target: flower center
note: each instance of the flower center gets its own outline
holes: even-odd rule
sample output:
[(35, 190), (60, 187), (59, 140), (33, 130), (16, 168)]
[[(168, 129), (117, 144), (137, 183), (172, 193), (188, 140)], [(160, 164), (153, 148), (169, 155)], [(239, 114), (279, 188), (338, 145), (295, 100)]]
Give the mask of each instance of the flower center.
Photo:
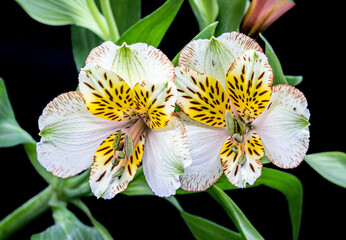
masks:
[(238, 161), (239, 164), (242, 165), (246, 162), (245, 151), (246, 135), (248, 131), (252, 129), (252, 127), (250, 123), (245, 123), (242, 119), (237, 117), (233, 118), (230, 112), (226, 111), (225, 115), (225, 119), (227, 130), (229, 134), (231, 137), (231, 141), (235, 143), (235, 144), (231, 146), (232, 151), (236, 153), (240, 152), (241, 155)]
[(130, 159), (132, 156), (134, 151), (134, 147), (140, 138), (143, 133), (147, 130), (147, 126), (144, 121), (140, 118), (139, 118), (136, 122), (131, 129), (129, 133), (123, 133), (120, 129), (114, 139), (113, 144), (114, 153), (113, 154), (113, 158), (110, 160), (114, 167), (119, 165), (121, 166), (117, 172), (112, 175), (112, 177), (116, 177), (122, 175), (123, 172), (127, 163)]

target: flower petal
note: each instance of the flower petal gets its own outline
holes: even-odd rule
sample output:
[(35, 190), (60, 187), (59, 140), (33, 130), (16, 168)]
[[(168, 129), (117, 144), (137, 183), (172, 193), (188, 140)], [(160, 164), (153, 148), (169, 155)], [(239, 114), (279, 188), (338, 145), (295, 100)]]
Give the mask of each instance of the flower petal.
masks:
[(93, 49), (86, 60), (86, 64), (95, 63), (106, 69), (111, 70), (125, 80), (131, 88), (144, 80), (149, 80), (154, 83), (163, 83), (169, 81), (174, 81), (174, 66), (167, 57), (159, 50), (153, 47), (143, 43), (138, 43), (131, 45), (124, 44), (120, 47), (109, 41)]
[(212, 76), (218, 80), (224, 88), (225, 86), (225, 77), (233, 61), (244, 53), (247, 49), (253, 49), (260, 52), (263, 52), (260, 46), (250, 38), (243, 34), (235, 32), (225, 33), (217, 38), (213, 38), (210, 40), (205, 39), (192, 41), (182, 50), (179, 60), (179, 66), (184, 66), (190, 69), (193, 69), (201, 73), (205, 73)]
[[(231, 148), (235, 146), (235, 142), (229, 137), (225, 142), (221, 150), (221, 162), (224, 168), (224, 172), (229, 181), (234, 185), (241, 188), (246, 187), (246, 183), (253, 185), (256, 179), (261, 175), (262, 163), (261, 158), (263, 157), (264, 153), (260, 137), (255, 131), (251, 130), (247, 134), (244, 145), (238, 145), (238, 152), (234, 152)], [(245, 154), (246, 158), (245, 162), (243, 164), (239, 162), (242, 152)]]
[(133, 88), (133, 94), (135, 99), (136, 111), (143, 120), (150, 128), (154, 128), (156, 129), (165, 127), (170, 119), (173, 113), (175, 108), (175, 104), (177, 96), (177, 91), (176, 87), (173, 82), (170, 81), (165, 83), (158, 84), (154, 84), (147, 81), (140, 84), (136, 84)]
[(173, 116), (166, 127), (161, 129), (149, 129), (147, 135), (146, 144), (143, 157), (143, 171), (148, 184), (155, 194), (162, 197), (167, 197), (175, 193), (180, 186), (180, 182), (179, 177), (191, 163), (191, 157), (189, 153), (189, 149), (188, 138), (183, 124), (174, 116)]
[(90, 112), (95, 116), (109, 120), (116, 121), (124, 121), (138, 118), (136, 113), (133, 109), (134, 105), (132, 93), (128, 84), (116, 74), (98, 65), (89, 64), (80, 72), (79, 79), (79, 87), (86, 105)]
[[(103, 199), (108, 199), (112, 198), (117, 194), (125, 190), (133, 178), (142, 160), (146, 131), (141, 135), (134, 148), (134, 153), (127, 163), (124, 163), (125, 158), (123, 161), (119, 161), (117, 165), (113, 165), (111, 161), (114, 151), (112, 147), (115, 135), (117, 134), (117, 131), (108, 137), (98, 148), (96, 152), (94, 157), (94, 161), (91, 167), (90, 178), (89, 182), (90, 182), (91, 189), (95, 196), (105, 198)], [(128, 133), (134, 122), (132, 122), (122, 129), (122, 140), (124, 139), (125, 133)], [(124, 169), (123, 171), (120, 169)]]
[(307, 108), (307, 101), (303, 94), (297, 89), (288, 85), (274, 85), (271, 99), (266, 109), (252, 124), (254, 128), (261, 137), (265, 152), (265, 155), (276, 165), (283, 168), (292, 168), (297, 166), (305, 158), (309, 143), (309, 121), (310, 114)]
[(37, 151), (38, 161), (49, 171), (59, 177), (69, 177), (75, 175), (91, 166), (95, 152), (100, 143), (110, 134), (123, 126), (126, 122), (121, 123), (108, 121), (94, 116), (88, 111), (79, 92), (68, 92), (57, 97), (47, 105), (39, 119), (39, 125), (41, 140), (37, 145)]
[(194, 70), (181, 66), (176, 69), (176, 79), (175, 83), (177, 87), (178, 91), (177, 103), (186, 114), (191, 118), (202, 123), (204, 123), (210, 126), (220, 127), (224, 127), (225, 123), (224, 119), (226, 111), (231, 109), (230, 102), (226, 93), (220, 83), (214, 78), (206, 74), (202, 74)]
[(271, 87), (273, 79), (273, 75), (272, 70), (265, 55), (262, 53), (252, 50), (248, 50), (240, 57), (235, 61), (234, 61), (227, 74), (226, 79), (226, 90), (230, 97), (231, 101), (238, 113), (246, 122), (250, 122), (257, 118), (260, 114), (267, 106), (272, 92)]
[(192, 159), (192, 164), (186, 168), (185, 173), (180, 176), (181, 184), (181, 188), (188, 191), (204, 191), (212, 185), (219, 179), (223, 172), (223, 168), (220, 159), (220, 153), (222, 145), (229, 136), (225, 128), (214, 128), (198, 122), (191, 119), (181, 112), (179, 113), (179, 118), (184, 124), (189, 140), (190, 152)]

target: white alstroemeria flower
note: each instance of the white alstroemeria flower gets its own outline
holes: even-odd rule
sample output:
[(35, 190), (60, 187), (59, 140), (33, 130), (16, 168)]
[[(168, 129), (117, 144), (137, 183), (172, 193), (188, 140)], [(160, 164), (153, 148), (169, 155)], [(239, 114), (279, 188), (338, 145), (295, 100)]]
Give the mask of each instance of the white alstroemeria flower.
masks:
[(284, 168), (294, 168), (303, 160), (308, 148), (309, 140), (308, 120), (310, 115), (307, 106), (307, 102), (303, 94), (294, 87), (287, 85), (277, 85), (272, 87), (272, 70), (265, 55), (259, 45), (246, 35), (232, 32), (210, 40), (197, 40), (190, 43), (184, 48), (180, 56), (179, 65), (176, 69), (176, 82), (178, 93), (177, 103), (185, 114), (181, 114), (189, 138), (191, 155), (193, 161), (191, 165), (181, 177), (182, 188), (191, 191), (203, 191), (216, 182), (223, 172), (232, 184), (238, 187), (245, 187), (247, 182), (252, 185), (261, 174), (262, 164), (261, 158), (265, 155), (277, 166)]
[(39, 120), (41, 140), (37, 145), (38, 160), (47, 170), (59, 177), (69, 177), (77, 174), (91, 166), (90, 181), (91, 189), (95, 196), (108, 199), (125, 190), (142, 162), (144, 174), (150, 187), (157, 196), (170, 196), (180, 187), (179, 177), (191, 162), (189, 151), (188, 140), (184, 126), (173, 114), (177, 93), (174, 83), (174, 66), (160, 50), (142, 43), (130, 45), (123, 44), (120, 48), (111, 42), (106, 42), (92, 50), (86, 61), (86, 65), (79, 74), (79, 86), (80, 92), (71, 92), (60, 95), (48, 104)]

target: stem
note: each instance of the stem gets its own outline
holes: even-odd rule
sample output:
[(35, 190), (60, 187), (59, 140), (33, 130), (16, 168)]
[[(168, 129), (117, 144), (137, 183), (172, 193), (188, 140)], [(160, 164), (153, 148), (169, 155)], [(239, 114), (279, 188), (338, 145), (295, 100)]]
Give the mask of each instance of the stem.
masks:
[(53, 193), (52, 187), (48, 187), (29, 200), (10, 214), (0, 222), (0, 238), (5, 239), (11, 236), (17, 231), (36, 218), (49, 209), (49, 205), (48, 203)]
[(110, 40), (114, 42), (116, 42), (119, 38), (120, 37), (116, 22), (114, 18), (110, 3), (110, 1), (108, 0), (100, 0), (102, 11), (103, 15), (104, 14), (106, 21), (108, 25), (110, 36)]
[(91, 13), (94, 18), (94, 19), (99, 27), (103, 35), (103, 40), (109, 40), (109, 31), (103, 20), (99, 11), (94, 1), (95, 0), (86, 0), (87, 5)]

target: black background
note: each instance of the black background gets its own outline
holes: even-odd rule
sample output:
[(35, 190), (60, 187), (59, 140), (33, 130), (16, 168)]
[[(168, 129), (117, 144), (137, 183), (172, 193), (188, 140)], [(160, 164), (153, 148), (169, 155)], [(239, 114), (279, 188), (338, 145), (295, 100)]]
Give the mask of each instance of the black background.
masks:
[[(345, 22), (342, 7), (334, 5), (327, 5), (328, 1), (308, 1), (296, 0), (297, 5), (271, 26), (264, 34), (276, 52), (287, 75), (304, 75), (304, 80), (298, 87), (307, 97), (311, 114), (311, 139), (308, 153), (328, 151), (345, 151), (345, 142), (341, 137), (345, 134), (344, 111), (345, 51), (343, 31)], [(73, 61), (69, 26), (54, 27), (41, 24), (30, 18), (15, 1), (1, 1), (0, 8), (0, 75), (4, 80), (18, 123), (38, 141), (38, 133), (37, 120), (46, 104), (59, 94), (75, 89), (78, 81), (78, 73)], [(136, 238), (165, 239), (169, 238), (194, 239), (175, 208), (166, 201), (158, 197), (128, 197), (120, 194), (111, 200), (97, 200), (94, 196), (84, 199), (93, 214), (111, 233), (115, 239), (132, 239)], [(330, 239), (339, 238), (344, 235), (345, 217), (345, 190), (329, 182), (320, 176), (304, 162), (298, 168), (284, 171), (294, 174), (301, 180), (304, 189), (303, 210), (300, 239)], [(291, 228), (287, 204), (284, 195), (265, 186), (251, 189), (228, 191), (229, 196), (235, 201), (258, 231), (267, 239), (292, 239)], [(0, 220), (44, 188), (46, 184), (35, 171), (28, 160), (22, 146), (0, 149), (1, 172), (0, 177), (1, 194), (0, 203)], [(159, 48), (171, 59), (198, 33), (198, 25), (187, 1), (185, 1), (180, 11), (164, 38)], [(229, 218), (217, 203), (206, 193), (200, 193), (177, 197), (183, 208), (190, 213), (205, 217), (227, 227), (236, 229)], [(34, 233), (40, 232), (54, 223), (49, 210), (10, 239), (28, 239)], [(152, 1), (142, 0), (142, 16), (146, 16), (165, 1)], [(71, 208), (86, 224), (91, 224), (79, 210)]]

